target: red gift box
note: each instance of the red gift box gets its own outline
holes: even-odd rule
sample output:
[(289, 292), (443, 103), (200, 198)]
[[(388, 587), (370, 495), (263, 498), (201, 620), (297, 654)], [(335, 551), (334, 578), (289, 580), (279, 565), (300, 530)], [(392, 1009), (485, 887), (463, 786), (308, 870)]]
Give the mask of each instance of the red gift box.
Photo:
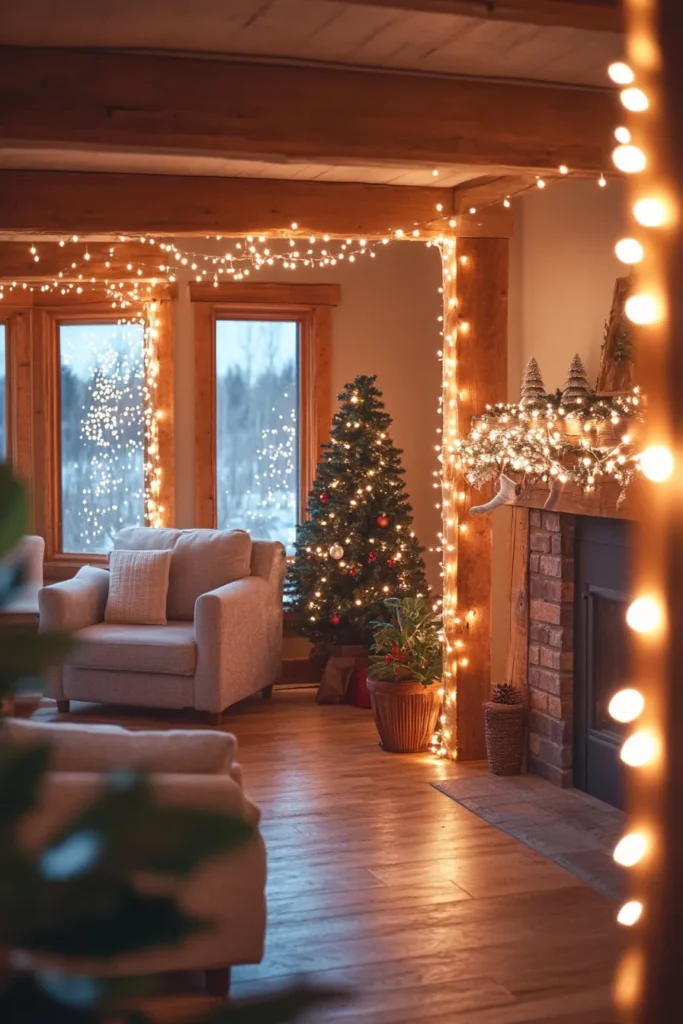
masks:
[(364, 667), (357, 667), (352, 673), (347, 698), (348, 703), (360, 708), (371, 709), (371, 702), (367, 684), (367, 669)]

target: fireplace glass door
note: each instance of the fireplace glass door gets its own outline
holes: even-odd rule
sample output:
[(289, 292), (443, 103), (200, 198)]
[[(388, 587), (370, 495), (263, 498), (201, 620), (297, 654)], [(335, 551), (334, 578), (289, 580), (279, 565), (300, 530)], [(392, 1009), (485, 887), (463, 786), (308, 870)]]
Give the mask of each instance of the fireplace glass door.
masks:
[(631, 558), (630, 527), (626, 522), (577, 517), (575, 644), (575, 785), (596, 797), (617, 806), (624, 806), (624, 767), (618, 756), (625, 736), (625, 728), (611, 718), (608, 708), (612, 695), (629, 683), (631, 670), (631, 637), (625, 619), (628, 602), (628, 581)]

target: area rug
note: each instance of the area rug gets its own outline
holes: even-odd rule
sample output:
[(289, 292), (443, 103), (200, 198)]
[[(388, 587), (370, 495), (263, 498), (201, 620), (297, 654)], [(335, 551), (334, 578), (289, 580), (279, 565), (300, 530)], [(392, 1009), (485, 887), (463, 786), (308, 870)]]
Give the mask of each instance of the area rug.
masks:
[(562, 790), (535, 776), (525, 775), (512, 778), (485, 776), (431, 783), (433, 787), (478, 816), (564, 868), (606, 897), (616, 900), (622, 899), (625, 889), (625, 873), (612, 859), (613, 848), (625, 830), (626, 817), (623, 812), (575, 789)]

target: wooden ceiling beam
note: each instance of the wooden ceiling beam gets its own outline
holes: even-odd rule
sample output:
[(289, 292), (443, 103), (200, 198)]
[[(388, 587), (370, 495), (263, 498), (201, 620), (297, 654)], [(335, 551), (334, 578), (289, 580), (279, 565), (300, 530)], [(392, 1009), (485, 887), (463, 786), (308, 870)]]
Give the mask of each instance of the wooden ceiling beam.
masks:
[(544, 170), (566, 164), (574, 170), (597, 171), (608, 164), (612, 131), (618, 115), (615, 94), (609, 90), (336, 68), (305, 67), (101, 51), (0, 47), (0, 138), (5, 145), (64, 146), (83, 144), (103, 149), (187, 153), (275, 161), (309, 161), (337, 164), (402, 164), (419, 168), (461, 165)]
[[(407, 234), (418, 229), (420, 238), (428, 239), (447, 228), (453, 202), (453, 189), (439, 188), (238, 178), (210, 178), (102, 173), (0, 170), (0, 233), (32, 236), (107, 235), (201, 236), (293, 233), (316, 236), (381, 238), (400, 228)], [(507, 237), (512, 233), (510, 212), (499, 208), (457, 218), (456, 233), (476, 237)]]
[(497, 20), (521, 22), (542, 26), (558, 26), (590, 31), (620, 33), (624, 31), (624, 12), (621, 0), (346, 0), (358, 4), (370, 4), (417, 12), (427, 12), (470, 15), (483, 20)]
[(441, 222), (435, 204), (442, 203), (446, 216), (450, 211), (453, 190), (346, 183), (324, 183), (242, 178), (206, 178), (157, 175), (0, 170), (0, 231), (58, 235), (87, 234), (182, 236), (291, 232), (293, 223), (304, 234), (379, 237), (399, 228), (406, 230), (433, 220), (435, 232)]

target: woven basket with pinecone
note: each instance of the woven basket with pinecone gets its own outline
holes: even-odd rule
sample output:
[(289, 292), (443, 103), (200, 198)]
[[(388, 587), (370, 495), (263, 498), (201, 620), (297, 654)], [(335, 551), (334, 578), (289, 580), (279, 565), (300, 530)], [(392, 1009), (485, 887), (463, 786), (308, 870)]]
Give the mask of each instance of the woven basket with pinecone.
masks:
[(516, 686), (508, 683), (498, 683), (493, 688), (491, 700), (484, 705), (485, 715), (485, 734), (489, 767), (490, 772), (495, 775), (515, 775), (521, 772), (524, 752), (526, 709), (521, 692)]

